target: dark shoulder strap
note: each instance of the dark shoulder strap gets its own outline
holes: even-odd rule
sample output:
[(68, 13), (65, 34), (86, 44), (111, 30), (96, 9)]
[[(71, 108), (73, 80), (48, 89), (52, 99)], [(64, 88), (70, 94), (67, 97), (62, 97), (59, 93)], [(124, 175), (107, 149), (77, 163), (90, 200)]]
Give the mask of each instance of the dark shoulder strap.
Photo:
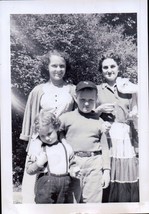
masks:
[[(68, 156), (67, 151), (65, 146), (61, 141), (61, 143), (63, 147), (65, 152), (66, 164), (66, 173), (68, 173), (68, 167), (69, 169), (68, 164)], [(48, 173), (50, 176), (50, 168), (48, 162), (47, 165)], [(43, 149), (46, 153), (46, 147), (44, 144)]]
[[(48, 174), (50, 175), (50, 168), (48, 162), (47, 163)], [(43, 151), (46, 152), (46, 145), (43, 145)]]
[(65, 152), (66, 162), (66, 173), (68, 173), (68, 156), (67, 151), (65, 145), (61, 142)]

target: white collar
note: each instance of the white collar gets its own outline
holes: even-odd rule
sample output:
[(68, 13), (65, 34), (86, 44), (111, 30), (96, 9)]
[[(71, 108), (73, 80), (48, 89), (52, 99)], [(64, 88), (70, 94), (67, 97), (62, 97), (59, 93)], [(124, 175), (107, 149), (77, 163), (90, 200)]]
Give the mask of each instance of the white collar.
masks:
[(31, 139), (34, 140), (38, 138), (39, 134), (38, 131), (37, 133), (33, 133)]
[[(107, 88), (112, 88), (112, 87), (110, 87), (108, 83), (102, 83), (102, 89)], [(118, 85), (116, 83), (113, 85), (113, 89), (115, 87)]]

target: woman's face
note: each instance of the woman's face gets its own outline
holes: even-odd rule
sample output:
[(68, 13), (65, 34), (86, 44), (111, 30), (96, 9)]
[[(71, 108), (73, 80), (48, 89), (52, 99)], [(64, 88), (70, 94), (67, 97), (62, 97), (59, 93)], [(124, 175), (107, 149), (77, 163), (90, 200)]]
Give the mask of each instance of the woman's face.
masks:
[(50, 79), (53, 80), (57, 81), (63, 79), (64, 76), (66, 71), (66, 63), (64, 59), (65, 58), (59, 57), (61, 56), (52, 55), (50, 58), (49, 69)]
[(108, 82), (114, 82), (116, 79), (118, 75), (118, 71), (119, 72), (117, 63), (114, 59), (110, 58), (105, 59), (102, 63), (102, 71), (103, 75)]

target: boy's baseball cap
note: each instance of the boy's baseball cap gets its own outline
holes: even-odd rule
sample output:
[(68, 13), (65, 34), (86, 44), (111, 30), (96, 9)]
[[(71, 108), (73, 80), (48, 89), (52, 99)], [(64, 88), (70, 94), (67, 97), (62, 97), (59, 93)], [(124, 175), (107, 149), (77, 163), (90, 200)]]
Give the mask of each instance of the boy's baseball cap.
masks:
[(89, 81), (81, 81), (77, 84), (76, 88), (76, 92), (77, 92), (83, 89), (88, 88), (94, 89), (97, 90), (97, 87), (93, 82)]

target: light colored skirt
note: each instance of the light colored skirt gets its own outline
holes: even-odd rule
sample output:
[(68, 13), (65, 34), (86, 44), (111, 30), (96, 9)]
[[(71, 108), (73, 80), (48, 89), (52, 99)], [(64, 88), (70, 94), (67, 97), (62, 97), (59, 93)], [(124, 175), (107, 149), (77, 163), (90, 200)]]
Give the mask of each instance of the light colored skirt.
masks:
[(138, 178), (139, 180), (138, 169), (138, 159), (135, 154), (134, 148), (131, 142), (130, 135), (130, 126), (124, 123), (115, 123), (117, 122), (113, 123), (111, 128), (109, 132), (111, 140), (111, 146), (110, 150), (111, 160), (111, 182), (109, 200), (111, 202), (123, 202), (138, 201), (139, 199)]
[(28, 160), (28, 156), (27, 155), (25, 166), (23, 178), (22, 185), (22, 203), (35, 203), (34, 199), (35, 199), (34, 189), (35, 187), (36, 177), (36, 173), (35, 175), (31, 175), (27, 174), (26, 169), (26, 164)]

